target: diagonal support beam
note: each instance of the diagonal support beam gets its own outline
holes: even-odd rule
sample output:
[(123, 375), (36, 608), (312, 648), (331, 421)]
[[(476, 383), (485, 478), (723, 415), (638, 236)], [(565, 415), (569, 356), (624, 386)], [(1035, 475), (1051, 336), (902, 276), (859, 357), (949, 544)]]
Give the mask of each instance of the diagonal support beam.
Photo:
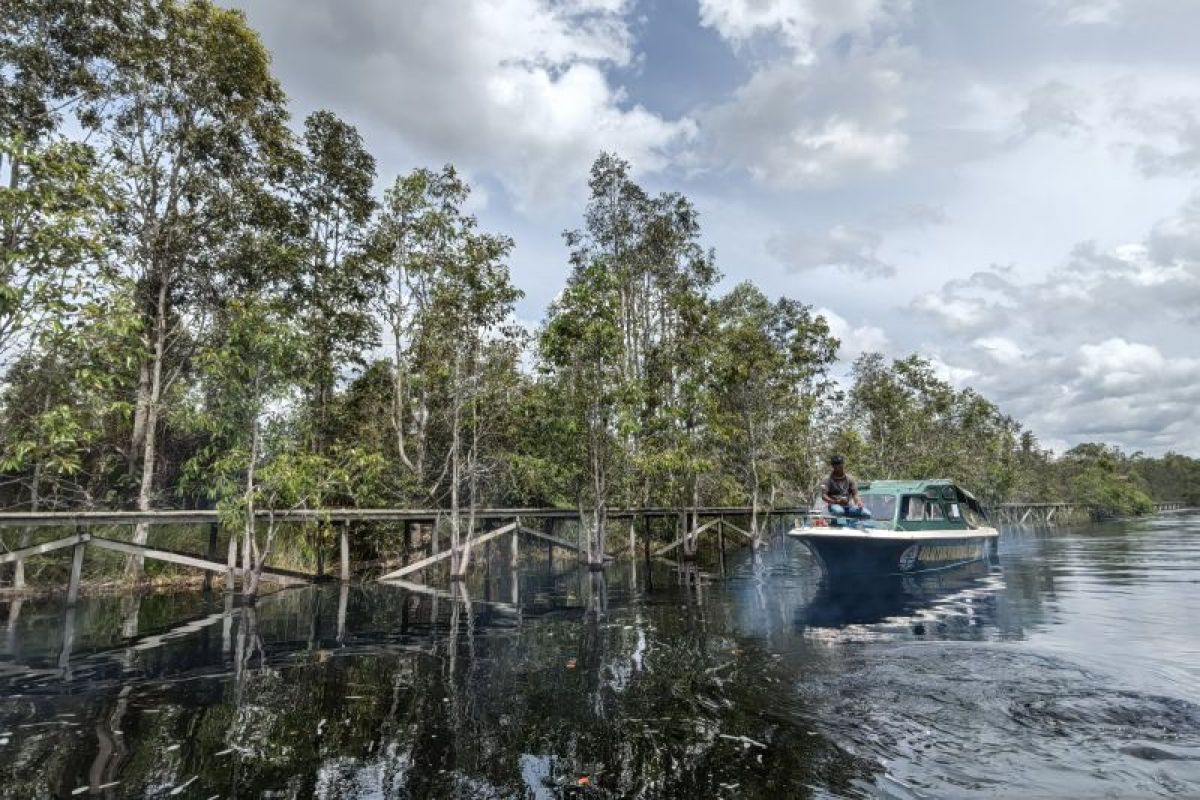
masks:
[[(564, 539), (550, 535), (540, 531), (522, 526), (520, 532), (527, 535), (547, 542), (561, 548), (570, 550), (578, 554), (584, 553), (584, 549), (580, 547), (576, 544)], [(606, 553), (604, 556), (605, 560), (614, 560), (617, 558), (611, 554)]]
[[(441, 561), (450, 557), (452, 550), (447, 549), (384, 575), (376, 580), (381, 581), (392, 581)], [(473, 547), (514, 531), (517, 527), (517, 523), (513, 522), (468, 540), (463, 547)]]
[(726, 520), (723, 521), (724, 526), (731, 528), (744, 536), (748, 539), (753, 540), (754, 537), (746, 530)]
[(91, 539), (90, 534), (81, 533), (13, 551), (0, 555), (0, 564), (21, 561), (30, 557), (86, 543)]
[[(229, 568), (227, 564), (187, 554), (147, 547), (125, 542), (92, 536), (89, 543), (101, 548), (144, 557), (216, 572), (227, 572)], [(285, 585), (306, 585), (312, 582), (311, 577), (298, 573), (264, 567), (262, 571), (262, 579)], [(240, 568), (234, 568), (234, 574), (240, 576), (245, 571)]]
[(682, 545), (689, 536), (696, 536), (711, 527), (717, 524), (720, 520), (714, 519), (698, 527), (693, 531), (683, 537), (660, 548), (654, 552), (654, 556), (660, 556)]

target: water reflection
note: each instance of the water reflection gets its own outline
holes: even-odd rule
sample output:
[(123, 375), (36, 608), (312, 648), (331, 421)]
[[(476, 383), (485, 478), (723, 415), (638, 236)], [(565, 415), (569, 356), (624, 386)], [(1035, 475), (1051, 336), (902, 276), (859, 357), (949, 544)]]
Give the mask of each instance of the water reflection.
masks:
[[(73, 609), (47, 600), (0, 604), (6, 624), (0, 661), (0, 797), (107, 796), (481, 797), (640, 796), (670, 797), (945, 796), (1013, 794), (1169, 794), (1200, 785), (1200, 709), (1192, 703), (1200, 678), (1183, 667), (1199, 647), (1190, 627), (1157, 621), (1156, 686), (1136, 686), (1134, 663), (1108, 657), (1096, 620), (1112, 626), (1115, 592), (1133, 583), (1187, 615), (1200, 609), (1180, 578), (1200, 576), (1196, 531), (1153, 524), (1081, 534), (1007, 534), (999, 563), (864, 587), (827, 585), (801, 551), (780, 540), (759, 553), (730, 549), (696, 563), (622, 562), (597, 573), (529, 551), (515, 571), (507, 547), (493, 549), (471, 581), (433, 586), (332, 586), (286, 591), (247, 607), (220, 593), (86, 599)], [(1127, 619), (1119, 633), (1126, 651), (1137, 648), (1146, 619)], [(1088, 652), (1097, 651), (1120, 668), (1110, 673)], [(1084, 642), (1067, 632), (1091, 631)]]

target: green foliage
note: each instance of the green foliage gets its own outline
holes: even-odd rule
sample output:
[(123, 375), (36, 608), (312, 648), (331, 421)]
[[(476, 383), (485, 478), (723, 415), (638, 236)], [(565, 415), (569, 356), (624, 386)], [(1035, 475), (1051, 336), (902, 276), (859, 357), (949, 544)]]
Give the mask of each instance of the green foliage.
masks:
[(1145, 484), (1134, 468), (1130, 458), (1117, 448), (1095, 443), (1085, 443), (1072, 448), (1053, 464), (1050, 474), (1067, 487), (1071, 500), (1089, 505), (1097, 516), (1124, 516), (1147, 513), (1153, 509), (1153, 501), (1145, 490)]
[[(1200, 461), (1176, 454), (1151, 459), (1088, 443), (1055, 460), (1020, 425), (975, 391), (955, 389), (918, 355), (888, 363), (876, 353), (858, 359), (846, 394), (829, 376), (838, 345), (824, 320), (796, 298), (769, 298), (749, 283), (716, 296), (716, 256), (702, 246), (700, 215), (686, 196), (646, 191), (620, 157), (602, 153), (592, 166), (581, 228), (565, 233), (569, 274), (535, 338), (516, 325), (508, 263), (514, 242), (483, 230), (466, 210), (471, 189), (451, 165), (398, 175), (377, 202), (375, 161), (354, 126), (325, 110), (311, 114), (295, 135), (267, 51), (242, 14), (203, 0), (113, 0), (102, 3), (11, 0), (0, 20), (0, 500), (8, 507), (68, 508), (213, 503), (238, 524), (253, 510), (382, 505), (444, 507), (468, 537), (472, 509), (484, 505), (557, 505), (586, 511), (593, 557), (603, 548), (608, 506), (805, 502), (834, 449), (863, 477), (954, 477), (988, 501), (1076, 499), (1113, 514), (1140, 513), (1152, 499), (1200, 502)], [(312, 555), (330, 532), (322, 525), (283, 533), (282, 545)]]
[(846, 421), (836, 440), (863, 478), (926, 478), (949, 477), (964, 483), (986, 503), (1000, 502), (1010, 497), (1020, 479), (1021, 426), (972, 389), (958, 390), (937, 377), (930, 362), (915, 355), (886, 364), (880, 355), (872, 353), (862, 355), (854, 365), (854, 380), (843, 417)]
[(820, 467), (815, 458), (819, 435), (817, 410), (831, 399), (833, 387), (826, 372), (835, 359), (837, 344), (823, 318), (814, 316), (809, 308), (786, 298), (772, 303), (753, 284), (741, 283), (717, 303), (715, 310), (718, 328), (708, 368), (711, 432), (723, 472), (735, 478), (739, 491), (727, 501), (758, 503), (760, 498), (801, 497), (815, 481)]

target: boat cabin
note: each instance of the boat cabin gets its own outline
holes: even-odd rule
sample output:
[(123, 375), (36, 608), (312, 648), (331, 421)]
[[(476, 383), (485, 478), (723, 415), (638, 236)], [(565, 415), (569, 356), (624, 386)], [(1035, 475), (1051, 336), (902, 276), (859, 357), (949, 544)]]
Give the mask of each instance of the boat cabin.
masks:
[(859, 493), (865, 506), (871, 512), (874, 523), (891, 523), (896, 530), (907, 531), (978, 528), (987, 523), (987, 516), (978, 500), (969, 492), (944, 479), (914, 481), (886, 480), (859, 482)]

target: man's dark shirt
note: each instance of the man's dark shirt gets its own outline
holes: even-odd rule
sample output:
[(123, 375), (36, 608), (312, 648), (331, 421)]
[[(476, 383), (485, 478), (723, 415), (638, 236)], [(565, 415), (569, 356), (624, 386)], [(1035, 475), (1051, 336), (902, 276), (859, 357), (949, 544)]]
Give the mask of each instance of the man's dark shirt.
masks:
[(821, 486), (824, 494), (836, 499), (841, 498), (848, 501), (853, 495), (857, 493), (857, 484), (852, 475), (846, 473), (839, 478), (831, 474), (823, 480)]

